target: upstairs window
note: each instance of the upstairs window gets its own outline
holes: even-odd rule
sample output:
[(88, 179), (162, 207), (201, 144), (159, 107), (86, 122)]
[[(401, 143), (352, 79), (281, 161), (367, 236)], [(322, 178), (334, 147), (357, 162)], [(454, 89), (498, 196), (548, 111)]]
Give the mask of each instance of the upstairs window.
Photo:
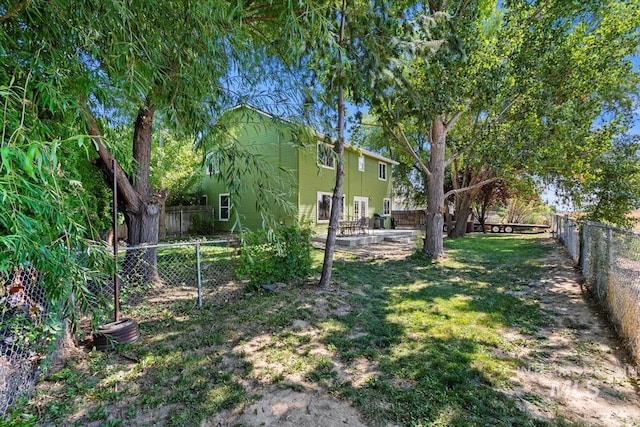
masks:
[(334, 169), (335, 167), (335, 159), (333, 150), (331, 146), (327, 144), (321, 143), (317, 143), (317, 163), (319, 166)]
[(378, 165), (378, 176), (379, 180), (387, 181), (387, 164), (383, 162), (379, 162)]
[(365, 160), (364, 156), (359, 156), (358, 161), (358, 169), (360, 172), (364, 172), (365, 170)]

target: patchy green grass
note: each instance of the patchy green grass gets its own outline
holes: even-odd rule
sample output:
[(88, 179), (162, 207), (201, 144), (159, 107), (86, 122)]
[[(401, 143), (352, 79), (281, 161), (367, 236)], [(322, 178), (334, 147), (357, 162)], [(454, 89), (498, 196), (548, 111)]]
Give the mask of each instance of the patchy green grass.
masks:
[[(364, 293), (350, 300), (353, 307), (363, 307), (340, 319), (342, 327), (325, 335), (325, 340), (336, 347), (338, 357), (346, 361), (365, 358), (376, 364), (381, 373), (363, 386), (354, 387), (348, 384), (335, 388), (338, 394), (354, 401), (372, 424), (390, 421), (403, 425), (427, 424), (446, 425), (536, 425), (541, 423), (520, 411), (499, 389), (508, 386), (516, 361), (497, 358), (494, 354), (503, 344), (503, 333), (508, 327), (535, 330), (548, 321), (537, 303), (503, 292), (521, 277), (537, 278), (541, 273), (538, 261), (549, 249), (534, 238), (472, 235), (467, 238), (447, 242), (448, 259), (438, 264), (427, 263), (419, 255), (402, 261), (345, 264), (336, 274), (343, 280), (354, 280)], [(366, 332), (355, 340), (348, 340), (349, 330)]]
[[(549, 251), (548, 239), (539, 236), (472, 235), (464, 239), (446, 241), (448, 259), (435, 265), (417, 254), (403, 260), (359, 260), (352, 257), (336, 260), (334, 274), (335, 290), (323, 291), (310, 284), (267, 294), (239, 292), (236, 300), (199, 309), (193, 304), (176, 304), (157, 313), (149, 306), (140, 327), (142, 339), (113, 353), (92, 352), (43, 378), (27, 411), (38, 415), (42, 425), (141, 425), (196, 426), (219, 412), (240, 407), (275, 385), (297, 389), (320, 388), (356, 406), (368, 425), (422, 425), (467, 426), (490, 425), (528, 426), (549, 425), (520, 410), (512, 399), (500, 390), (507, 389), (518, 362), (500, 354), (507, 343), (503, 338), (506, 329), (534, 332), (550, 321), (535, 301), (507, 292), (524, 278), (535, 280), (544, 272), (538, 260)], [(320, 252), (313, 254), (319, 269)]]

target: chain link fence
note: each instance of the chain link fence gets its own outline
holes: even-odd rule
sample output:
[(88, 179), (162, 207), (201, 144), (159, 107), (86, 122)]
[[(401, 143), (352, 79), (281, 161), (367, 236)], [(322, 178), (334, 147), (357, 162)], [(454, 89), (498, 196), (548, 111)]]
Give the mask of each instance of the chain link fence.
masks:
[[(120, 248), (118, 254), (118, 274), (120, 310), (122, 315), (128, 317), (139, 315), (143, 307), (154, 306), (154, 311), (187, 305), (200, 306), (206, 303), (224, 302), (232, 298), (238, 290), (239, 284), (235, 277), (234, 268), (237, 256), (237, 243), (233, 240), (216, 240), (170, 243)], [(101, 284), (101, 293), (113, 299), (114, 293), (113, 282)]]
[(579, 266), (589, 289), (606, 308), (620, 334), (626, 341), (636, 361), (640, 361), (640, 233), (587, 221), (578, 221), (567, 216), (554, 215), (552, 219), (552, 229), (555, 236), (566, 246), (571, 257)]
[(4, 416), (11, 404), (21, 395), (29, 393), (35, 383), (39, 363), (43, 356), (43, 348), (46, 343), (44, 330), (48, 307), (45, 297), (45, 291), (38, 271), (30, 265), (22, 265), (7, 273), (0, 272), (0, 417)]
[[(118, 255), (118, 279), (120, 298), (121, 315), (142, 320), (147, 316), (174, 311), (184, 310), (185, 306), (196, 308), (205, 304), (224, 303), (234, 299), (242, 284), (235, 277), (234, 268), (237, 257), (237, 245), (235, 240), (218, 240), (214, 241), (198, 241), (120, 248)], [(52, 335), (45, 332), (49, 309), (39, 274), (32, 266), (21, 266), (6, 274), (0, 273), (0, 419), (5, 416), (12, 403), (19, 397), (30, 393), (35, 383), (40, 363), (51, 349), (45, 341)], [(106, 314), (113, 313), (114, 288), (113, 281), (88, 282), (88, 289), (107, 300)]]

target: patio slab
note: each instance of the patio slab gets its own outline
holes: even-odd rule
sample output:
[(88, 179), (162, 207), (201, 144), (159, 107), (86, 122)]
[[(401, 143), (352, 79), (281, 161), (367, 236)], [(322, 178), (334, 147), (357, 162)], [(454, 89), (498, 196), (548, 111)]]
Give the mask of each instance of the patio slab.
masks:
[[(414, 240), (419, 234), (419, 230), (397, 229), (369, 229), (366, 234), (355, 235), (351, 236), (342, 236), (338, 235), (336, 238), (336, 245), (341, 246), (360, 246), (367, 245), (384, 241), (407, 241)], [(326, 233), (314, 235), (313, 240), (314, 241), (325, 243), (326, 239)]]

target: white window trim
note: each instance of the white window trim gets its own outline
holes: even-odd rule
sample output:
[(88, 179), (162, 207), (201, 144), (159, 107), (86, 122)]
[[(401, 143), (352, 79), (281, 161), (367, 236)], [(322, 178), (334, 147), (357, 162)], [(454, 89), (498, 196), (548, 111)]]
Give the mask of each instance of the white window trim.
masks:
[[(369, 209), (369, 197), (365, 196), (355, 196), (353, 197), (353, 201), (352, 208), (354, 209), (353, 214), (355, 220), (358, 220), (363, 217), (368, 217)], [(355, 205), (360, 203), (362, 202), (366, 203), (365, 204), (365, 212), (359, 212), (359, 215), (356, 215), (356, 209)]]
[(365, 157), (362, 155), (361, 154), (358, 158), (358, 169), (360, 172), (364, 172), (365, 170)]
[[(230, 214), (232, 206), (231, 207), (230, 193), (220, 193), (218, 197), (218, 220), (221, 221), (229, 221), (230, 217)], [(225, 218), (222, 217), (223, 208), (222, 202), (222, 198), (223, 196), (227, 196), (228, 205), (224, 207), (227, 208), (227, 217)]]
[[(328, 169), (335, 170), (335, 165), (336, 161), (333, 155), (333, 150), (331, 146), (322, 142), (318, 142), (317, 145), (316, 162), (318, 166), (324, 168)], [(320, 162), (320, 150), (322, 146), (325, 149), (329, 150), (328, 154), (329, 154), (331, 161), (332, 165), (327, 165), (323, 163)]]
[[(326, 219), (319, 219), (319, 210), (317, 205), (321, 196), (325, 196), (325, 195), (330, 197), (329, 216), (332, 208), (332, 201), (333, 193), (329, 192), (324, 192), (318, 191), (316, 198), (316, 223), (329, 223), (331, 218), (324, 220)], [(342, 199), (343, 202), (341, 208), (341, 214), (340, 219), (344, 218), (345, 214), (345, 205), (346, 195), (343, 194)]]
[[(378, 162), (378, 179), (382, 181), (387, 181), (388, 171), (388, 167), (387, 163), (383, 162)], [(381, 176), (381, 171), (384, 170), (384, 177)], [(384, 166), (384, 168), (381, 168), (381, 166)]]
[[(386, 216), (390, 216), (391, 214), (391, 199), (389, 198), (383, 198), (383, 215)], [(385, 203), (387, 204), (388, 210), (385, 210)]]

